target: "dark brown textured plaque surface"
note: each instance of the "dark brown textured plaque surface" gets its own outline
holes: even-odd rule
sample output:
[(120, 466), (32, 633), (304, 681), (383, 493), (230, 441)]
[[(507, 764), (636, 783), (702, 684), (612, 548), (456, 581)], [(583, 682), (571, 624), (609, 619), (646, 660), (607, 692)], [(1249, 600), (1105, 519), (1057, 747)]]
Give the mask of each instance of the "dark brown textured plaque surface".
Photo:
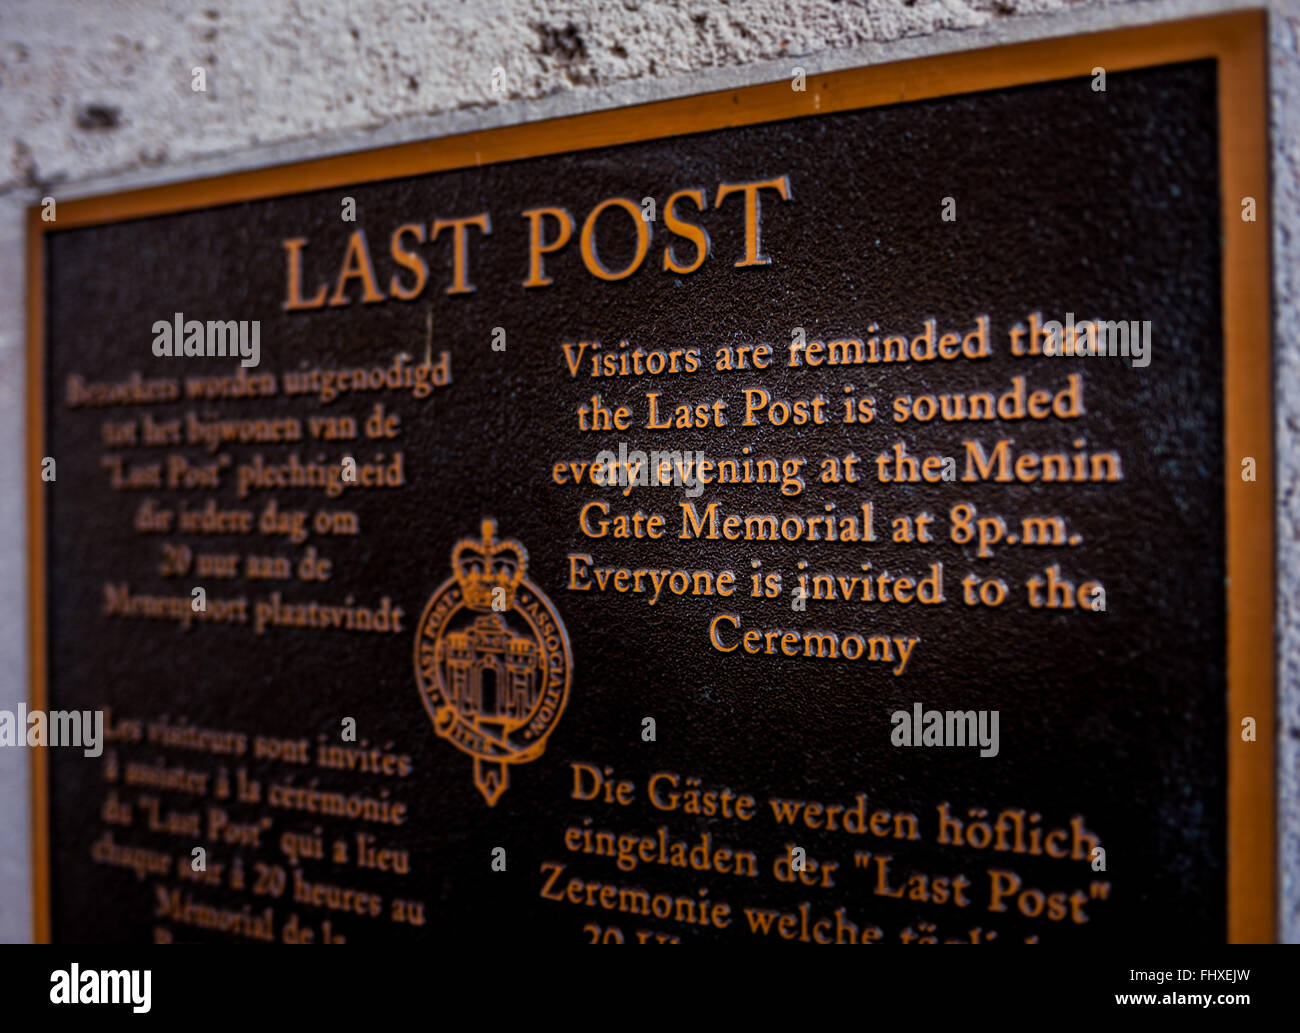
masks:
[[(891, 929), (937, 921), (942, 936), (993, 924), (1007, 940), (1040, 933), (1043, 942), (1222, 941), (1229, 932), (1229, 758), (1237, 718), (1228, 711), (1226, 471), (1237, 468), (1225, 393), (1225, 231), (1236, 215), (1221, 156), (1222, 66), (1205, 59), (1110, 73), (1104, 95), (1080, 78), (801, 117), (88, 226), (45, 231), (41, 454), (58, 457), (59, 481), (44, 490), (44, 680), (49, 708), (94, 708), (314, 741), (354, 715), (363, 739), (411, 756), (415, 774), (390, 787), (411, 809), (407, 825), (381, 833), (385, 844), (411, 851), (412, 875), (359, 875), (304, 861), (305, 876), (426, 902), (425, 927), (340, 918), (351, 940), (480, 935), (582, 942), (587, 922), (637, 927), (629, 917), (543, 899), (541, 865), (561, 861), (570, 876), (690, 896), (704, 883), (736, 912), (726, 932), (645, 919), (684, 938), (744, 942), (742, 906), (793, 909), (802, 901)], [(171, 315), (262, 320), (262, 371), (382, 362), (423, 348), (432, 304), (434, 351), (450, 350), (454, 383), (423, 402), (400, 399), (407, 487), (391, 494), (344, 496), (361, 518), (362, 536), (327, 546), (340, 572), (329, 596), (390, 597), (407, 612), (407, 634), (347, 637), (114, 620), (100, 614), (101, 583), (129, 579), (137, 592), (169, 589), (130, 523), (141, 496), (106, 490), (98, 425), (127, 410), (62, 408), (61, 388), (70, 372), (95, 380), (230, 369), (225, 361), (152, 359), (148, 326)], [(612, 447), (699, 449), (709, 455), (855, 452), (865, 460), (902, 438), (912, 452), (953, 454), (964, 437), (1056, 452), (1074, 436), (1057, 424), (783, 429), (579, 434), (572, 410), (597, 389), (613, 405), (658, 389), (673, 400), (736, 399), (744, 387), (838, 400), (845, 382), (876, 395), (1003, 388), (1014, 374), (1059, 387), (1069, 364), (1028, 366), (1006, 355), (1005, 328), (1034, 311), (1151, 320), (1155, 347), (1149, 368), (1085, 359), (1088, 448), (1121, 452), (1125, 479), (1117, 485), (923, 485), (867, 491), (890, 515), (973, 501), (983, 510), (1019, 515), (1061, 512), (1086, 541), (1080, 549), (1009, 550), (988, 562), (947, 541), (919, 550), (876, 545), (588, 541), (577, 532), (577, 508), (598, 494), (552, 485), (550, 466)], [(488, 516), (529, 550), (528, 578), (548, 595), (567, 628), (574, 664), (568, 703), (540, 759), (512, 770), (509, 789), (491, 809), (473, 784), (468, 758), (435, 735), (417, 691), (411, 659), (417, 616), (449, 572), (450, 551)], [(1009, 866), (1046, 891), (1089, 884), (1087, 870), (934, 845), (934, 805), (1029, 808), (1058, 825), (1079, 813), (1106, 845), (1112, 896), (1078, 927), (878, 898), (844, 838), (653, 812), (643, 803), (646, 778), (662, 770), (752, 795), (845, 804), (863, 792), (872, 805), (921, 815), (924, 840), (886, 846), (911, 869), (939, 875)], [(653, 196), (787, 174), (793, 200), (763, 203), (764, 268), (733, 268), (745, 247), (737, 200), (705, 217), (714, 257), (689, 277), (659, 272), (660, 229), (645, 267), (626, 281), (600, 284), (583, 271), (576, 245), (546, 260), (554, 287), (525, 292), (527, 225), (518, 212), (539, 205), (567, 207), (579, 222), (598, 198)], [(996, 355), (984, 362), (715, 374), (602, 381), (567, 376), (560, 342), (596, 338), (664, 348), (769, 342), (780, 356), (795, 324), (814, 337), (865, 336), (868, 322), (912, 333), (926, 317), (954, 329), (988, 313)], [(313, 277), (331, 278), (352, 226), (337, 218), (340, 195), (354, 196), (384, 282), (386, 235), (407, 221), (491, 212), (492, 236), (474, 253), (475, 294), (444, 298), (440, 275), (418, 301), (285, 314), (282, 239), (307, 235)], [(841, 605), (792, 614), (788, 600), (644, 598), (566, 590), (570, 553), (591, 553), (599, 565), (732, 569), (745, 586), (754, 559), (765, 568), (908, 569), (943, 561), (950, 603), (930, 609)], [(61, 941), (144, 940), (152, 936), (153, 881), (87, 862), (104, 786), (100, 764), (57, 749), (48, 758), (48, 935)], [(725, 609), (749, 627), (887, 631), (923, 639), (903, 678), (881, 665), (721, 654), (708, 648), (707, 621)], [(591, 818), (592, 828), (697, 841), (700, 834), (759, 853), (761, 878), (741, 881), (642, 864), (633, 872), (564, 849), (563, 830)], [(1106, 614), (971, 610), (957, 602), (962, 574), (994, 570), (1014, 586), (1053, 561), (1107, 585)], [(919, 701), (935, 709), (999, 709), (1001, 754), (891, 748), (889, 714)], [(748, 487), (709, 488), (697, 501), (733, 512), (855, 510), (861, 490), (812, 484), (797, 500)], [(769, 864), (791, 841), (842, 863), (834, 890), (780, 886)], [(638, 785), (636, 808), (569, 800), (572, 761), (609, 766)], [(677, 514), (675, 495), (651, 488), (610, 506)], [(1250, 914), (1272, 907), (1268, 885), (1239, 896)], [(204, 902), (238, 908), (250, 898), (204, 889)], [(303, 411), (280, 397), (257, 405), (258, 415)], [(352, 788), (346, 776), (312, 771), (323, 787)], [(958, 199), (958, 221), (939, 221), (944, 196)], [(1271, 722), (1260, 712), (1259, 759), (1264, 764)], [(275, 832), (319, 824), (285, 813)], [(490, 349), (492, 327), (507, 328), (507, 351)], [(657, 720), (657, 742), (639, 739), (645, 715)], [(363, 418), (372, 399), (332, 405)], [(510, 856), (506, 873), (488, 867), (496, 846)], [(181, 405), (147, 407), (156, 419), (185, 412)], [(327, 839), (357, 830), (321, 821)], [(180, 850), (174, 840), (119, 836)], [(302, 455), (340, 450), (302, 442)], [(320, 496), (275, 492), (287, 504)]]

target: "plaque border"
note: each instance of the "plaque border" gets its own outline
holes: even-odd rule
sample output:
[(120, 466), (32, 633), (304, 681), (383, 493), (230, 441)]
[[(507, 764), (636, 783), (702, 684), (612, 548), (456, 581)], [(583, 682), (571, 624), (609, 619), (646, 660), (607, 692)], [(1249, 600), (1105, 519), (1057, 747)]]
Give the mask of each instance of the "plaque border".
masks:
[[(1276, 937), (1276, 869), (1273, 392), (1266, 10), (1260, 9), (1054, 37), (809, 75), (805, 92), (795, 92), (786, 80), (565, 116), (59, 202), (58, 222), (43, 223), (39, 204), (27, 207), (27, 546), (31, 707), (45, 710), (47, 669), (44, 484), (36, 476), (44, 454), (44, 341), (45, 233), (463, 168), (797, 118), (1089, 76), (1100, 66), (1109, 73), (1205, 59), (1216, 60), (1222, 229), (1227, 708), (1227, 942), (1273, 942)], [(52, 932), (47, 748), (31, 749), (33, 940), (48, 944)], [(1248, 455), (1257, 460), (1256, 482), (1242, 482), (1239, 462)], [(1256, 742), (1243, 742), (1238, 731), (1245, 716), (1256, 719)], [(1237, 217), (1243, 197), (1256, 199), (1256, 222)]]

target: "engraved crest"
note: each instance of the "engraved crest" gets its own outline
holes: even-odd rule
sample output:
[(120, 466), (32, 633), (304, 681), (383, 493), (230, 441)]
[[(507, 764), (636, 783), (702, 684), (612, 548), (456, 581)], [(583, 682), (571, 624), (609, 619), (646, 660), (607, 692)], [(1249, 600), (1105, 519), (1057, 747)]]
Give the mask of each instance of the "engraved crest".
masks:
[(414, 660), (419, 692), (437, 733), (474, 759), (474, 781), (490, 806), (495, 804), (508, 785), (508, 765), (530, 762), (540, 756), (567, 703), (573, 660), (564, 626), (548, 597), (527, 579), (527, 552), (518, 541), (497, 541), (495, 520), (483, 520), (480, 539), (463, 539), (452, 549), (452, 576), (432, 596), (417, 626)]

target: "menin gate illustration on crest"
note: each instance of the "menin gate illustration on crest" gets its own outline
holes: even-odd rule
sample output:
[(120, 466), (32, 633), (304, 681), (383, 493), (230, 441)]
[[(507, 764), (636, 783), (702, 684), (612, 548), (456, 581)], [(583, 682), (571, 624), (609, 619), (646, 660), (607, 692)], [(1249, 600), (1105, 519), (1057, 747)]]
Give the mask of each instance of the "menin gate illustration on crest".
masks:
[(496, 541), (496, 520), (485, 519), (478, 539), (461, 539), (451, 551), (452, 578), (439, 587), (427, 605), (417, 627), (414, 658), (417, 683), (437, 734), (474, 758), (474, 780), (489, 805), (494, 805), (508, 786), (508, 766), (537, 760), (566, 705), (572, 671), (572, 659), (566, 629), (549, 599), (526, 578), (527, 552), (517, 540)]

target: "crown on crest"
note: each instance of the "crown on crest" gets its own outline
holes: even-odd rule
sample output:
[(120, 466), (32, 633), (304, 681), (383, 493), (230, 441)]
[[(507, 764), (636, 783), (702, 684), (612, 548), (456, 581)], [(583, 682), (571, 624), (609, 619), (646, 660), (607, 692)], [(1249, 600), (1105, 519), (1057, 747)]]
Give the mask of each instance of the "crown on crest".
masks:
[(495, 540), (496, 522), (487, 518), (481, 525), (482, 540), (463, 539), (453, 548), (452, 555), (453, 574), (461, 587), (466, 604), (471, 610), (492, 611), (494, 589), (504, 589), (504, 604), (496, 609), (508, 610), (513, 607), (516, 592), (523, 579), (527, 564), (527, 552), (520, 543), (510, 538), (500, 543)]

